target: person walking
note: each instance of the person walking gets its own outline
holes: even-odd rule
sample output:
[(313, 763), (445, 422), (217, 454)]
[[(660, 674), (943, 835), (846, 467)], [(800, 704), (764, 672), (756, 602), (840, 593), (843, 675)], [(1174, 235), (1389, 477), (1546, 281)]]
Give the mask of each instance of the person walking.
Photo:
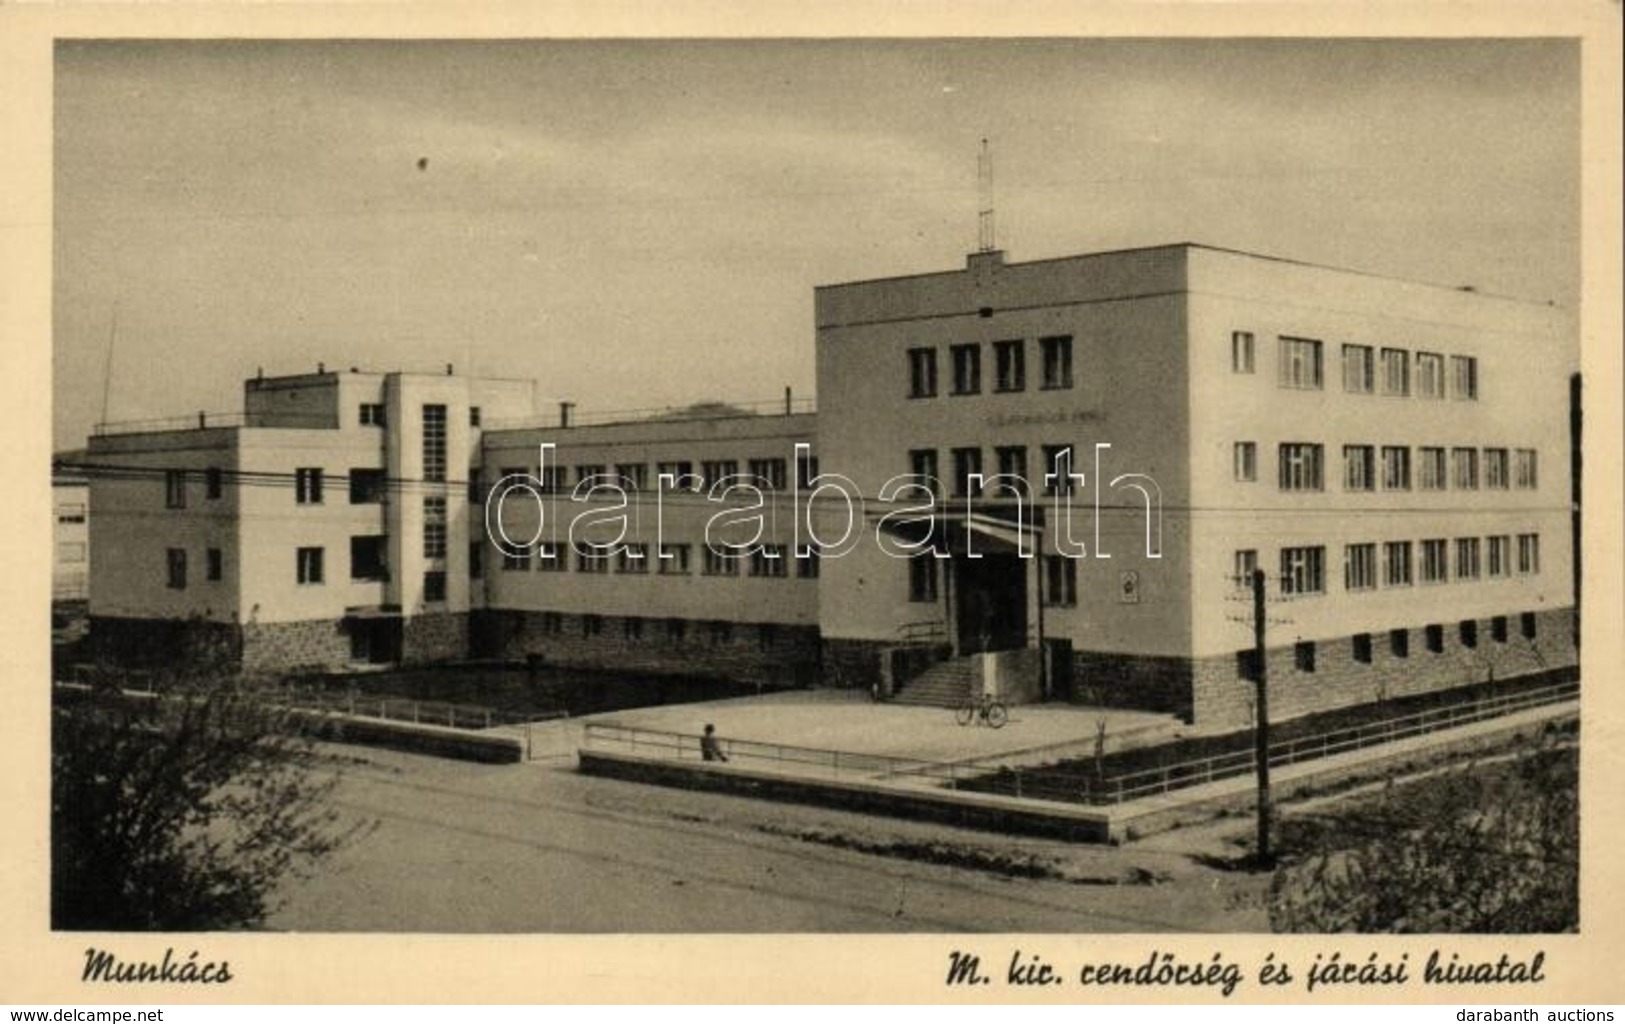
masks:
[(728, 762), (728, 758), (721, 748), (720, 742), (716, 734), (714, 724), (708, 723), (704, 726), (704, 730), (701, 742), (701, 752), (703, 761), (713, 761)]

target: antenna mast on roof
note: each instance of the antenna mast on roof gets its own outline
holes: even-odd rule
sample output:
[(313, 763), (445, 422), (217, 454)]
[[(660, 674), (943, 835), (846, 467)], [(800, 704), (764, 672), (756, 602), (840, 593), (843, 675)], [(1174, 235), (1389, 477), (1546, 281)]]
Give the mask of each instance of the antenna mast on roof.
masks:
[(992, 252), (996, 249), (995, 234), (992, 158), (987, 139), (982, 138), (979, 153), (979, 202), (978, 225), (979, 234), (978, 252)]
[(104, 381), (101, 410), (101, 422), (105, 424), (108, 420), (110, 391), (112, 374), (114, 351), (118, 322), (118, 313), (119, 309), (118, 300), (116, 295), (112, 307), (110, 328), (104, 367)]

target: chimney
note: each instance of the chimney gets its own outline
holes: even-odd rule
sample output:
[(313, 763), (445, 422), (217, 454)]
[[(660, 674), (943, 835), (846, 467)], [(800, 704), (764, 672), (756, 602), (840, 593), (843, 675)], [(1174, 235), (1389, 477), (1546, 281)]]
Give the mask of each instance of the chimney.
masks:
[(319, 362), (318, 365), (317, 373), (321, 374), (325, 373), (325, 362)]

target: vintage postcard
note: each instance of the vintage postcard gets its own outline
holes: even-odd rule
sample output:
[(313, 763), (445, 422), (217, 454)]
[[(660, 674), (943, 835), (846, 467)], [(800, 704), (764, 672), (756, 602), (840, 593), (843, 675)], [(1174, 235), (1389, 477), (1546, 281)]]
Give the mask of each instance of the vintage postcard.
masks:
[(1620, 577), (1619, 18), (1609, 5), (1083, 5), (973, 6), (591, 8), (584, 6), (45, 8), (3, 11), (7, 137), (19, 140), (3, 203), (9, 476), (22, 487), (9, 519), (5, 992), (27, 1002), (1267, 1002), (1608, 1003), (1625, 996), (1614, 976)]

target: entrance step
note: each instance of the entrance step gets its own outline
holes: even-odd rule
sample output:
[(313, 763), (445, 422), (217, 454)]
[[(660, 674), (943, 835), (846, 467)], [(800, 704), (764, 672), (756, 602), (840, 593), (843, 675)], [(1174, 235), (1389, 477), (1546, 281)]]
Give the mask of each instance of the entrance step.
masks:
[(905, 705), (956, 708), (970, 701), (979, 669), (978, 663), (972, 658), (956, 657), (937, 663), (919, 675), (909, 680), (893, 695), (892, 702)]

